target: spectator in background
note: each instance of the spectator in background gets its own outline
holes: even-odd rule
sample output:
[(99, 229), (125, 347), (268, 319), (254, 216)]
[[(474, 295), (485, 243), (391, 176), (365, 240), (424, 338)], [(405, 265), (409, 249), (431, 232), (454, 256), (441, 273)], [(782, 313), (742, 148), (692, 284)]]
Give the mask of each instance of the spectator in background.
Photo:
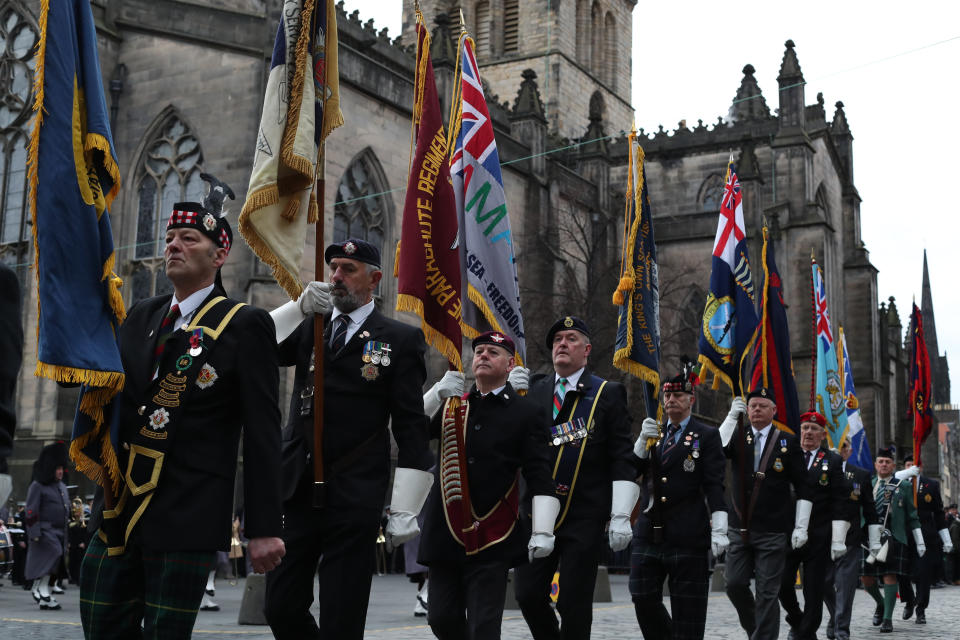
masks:
[(12, 482), (8, 470), (7, 458), (11, 455), (16, 424), (14, 392), (22, 358), (23, 335), (21, 321), (21, 305), (19, 281), (15, 272), (4, 264), (0, 263), (0, 505), (5, 505), (12, 489)]
[(34, 466), (34, 479), (28, 489), (24, 524), (29, 541), (25, 574), (26, 579), (32, 582), (32, 594), (41, 609), (61, 609), (60, 605), (50, 594), (50, 578), (57, 572), (67, 548), (66, 533), (69, 517), (69, 499), (66, 487), (62, 481), (67, 461), (66, 443), (58, 442), (44, 448)]

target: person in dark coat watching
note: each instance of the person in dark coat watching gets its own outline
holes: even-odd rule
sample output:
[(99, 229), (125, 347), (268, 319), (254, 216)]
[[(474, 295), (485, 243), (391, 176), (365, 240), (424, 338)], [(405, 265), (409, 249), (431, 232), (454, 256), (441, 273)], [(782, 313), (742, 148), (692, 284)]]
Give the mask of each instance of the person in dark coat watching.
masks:
[(44, 447), (34, 466), (34, 479), (28, 489), (24, 522), (29, 540), (25, 573), (26, 580), (32, 581), (32, 596), (42, 610), (62, 608), (50, 593), (50, 576), (56, 572), (66, 551), (66, 536), (70, 510), (68, 492), (62, 480), (67, 461), (66, 445), (61, 441)]
[(0, 505), (6, 504), (13, 485), (8, 470), (7, 459), (12, 453), (16, 419), (14, 408), (15, 402), (15, 389), (22, 359), (23, 332), (21, 322), (21, 298), (19, 282), (15, 271), (0, 262)]

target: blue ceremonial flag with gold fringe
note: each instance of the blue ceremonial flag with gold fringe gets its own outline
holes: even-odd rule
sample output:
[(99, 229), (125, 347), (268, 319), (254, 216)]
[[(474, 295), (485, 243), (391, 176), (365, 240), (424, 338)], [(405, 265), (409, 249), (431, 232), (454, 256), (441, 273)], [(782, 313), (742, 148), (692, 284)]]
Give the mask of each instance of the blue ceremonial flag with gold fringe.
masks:
[(720, 380), (726, 383), (736, 395), (742, 394), (745, 362), (751, 351), (758, 324), (754, 299), (754, 286), (747, 248), (741, 189), (731, 155), (728, 165), (725, 187), (721, 203), (719, 220), (713, 249), (710, 286), (700, 328), (699, 349), (699, 360), (706, 370), (714, 374), (713, 387), (717, 388)]
[(643, 380), (648, 414), (656, 415), (656, 402), (660, 381), (659, 368), (660, 352), (659, 299), (658, 268), (652, 216), (644, 166), (644, 151), (637, 142), (635, 129), (628, 135), (628, 178), (622, 248), (620, 279), (612, 301), (619, 307), (617, 332), (613, 362), (614, 366)]
[(40, 26), (35, 83), (34, 119), (28, 155), (29, 200), (33, 224), (39, 307), (37, 375), (63, 382), (84, 384), (70, 454), (79, 469), (99, 484), (106, 473), (116, 482), (119, 478), (114, 450), (104, 424), (102, 407), (123, 387), (124, 377), (115, 331), (126, 315), (117, 277), (113, 272), (115, 256), (108, 209), (120, 189), (120, 174), (111, 134), (98, 57), (96, 32), (89, 0), (41, 0)]
[(873, 460), (867, 440), (855, 388), (851, 363), (848, 353), (847, 342), (842, 325), (838, 330), (838, 351), (842, 355), (840, 376), (844, 382), (844, 388), (848, 428), (847, 437), (851, 444), (852, 452), (848, 462), (865, 469), (873, 468)]

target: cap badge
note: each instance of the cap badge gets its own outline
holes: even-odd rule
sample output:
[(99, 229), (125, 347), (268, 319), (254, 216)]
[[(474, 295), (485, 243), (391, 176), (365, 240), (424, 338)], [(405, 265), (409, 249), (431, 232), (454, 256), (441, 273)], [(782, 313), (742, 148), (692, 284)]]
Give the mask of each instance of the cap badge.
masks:
[(202, 223), (204, 227), (209, 231), (215, 230), (217, 226), (217, 222), (215, 218), (212, 214), (208, 213), (203, 217)]
[(350, 255), (354, 254), (357, 250), (357, 246), (353, 242), (349, 241), (343, 245), (343, 249), (346, 254)]
[(572, 318), (568, 316), (564, 318), (563, 324), (566, 328), (570, 328), (574, 326), (574, 322)]
[(497, 343), (502, 343), (505, 339), (506, 338), (502, 335), (497, 333), (491, 335), (491, 339)]

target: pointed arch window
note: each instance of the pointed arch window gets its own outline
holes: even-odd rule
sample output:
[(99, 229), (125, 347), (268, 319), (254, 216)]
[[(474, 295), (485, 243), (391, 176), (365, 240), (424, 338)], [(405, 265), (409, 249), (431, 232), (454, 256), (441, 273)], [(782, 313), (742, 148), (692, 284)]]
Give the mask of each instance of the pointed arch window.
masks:
[(576, 19), (575, 23), (576, 35), (576, 57), (578, 62), (586, 68), (590, 68), (590, 4), (589, 0), (577, 0), (576, 5)]
[(702, 183), (698, 199), (699, 200), (700, 210), (707, 212), (714, 212), (719, 211), (722, 200), (725, 183), (722, 177), (718, 174), (712, 174)]
[(601, 36), (603, 24), (602, 11), (600, 3), (595, 0), (591, 8), (590, 25), (590, 69), (596, 75), (600, 75), (603, 64), (603, 57), (602, 53), (603, 45)]
[(39, 38), (38, 26), (26, 9), (17, 1), (0, 1), (0, 259), (9, 264), (19, 264), (27, 259), (27, 248), (30, 231), (27, 201), (26, 159), (34, 96), (33, 79), (35, 68), (35, 48)]
[(334, 242), (342, 242), (351, 237), (365, 240), (381, 250), (382, 260), (387, 261), (384, 252), (384, 241), (387, 236), (388, 224), (392, 214), (392, 204), (386, 193), (389, 189), (383, 170), (373, 151), (368, 148), (360, 152), (349, 165), (338, 185), (334, 216)]
[(202, 170), (203, 156), (198, 139), (184, 122), (174, 113), (169, 113), (155, 129), (155, 136), (145, 147), (137, 172), (135, 201), (137, 214), (136, 240), (134, 249), (133, 294), (133, 300), (169, 292), (172, 288), (164, 273), (162, 257), (164, 251), (165, 223), (175, 203), (183, 201), (202, 201), (205, 190), (200, 174)]
[(616, 22), (612, 12), (607, 12), (605, 17), (604, 32), (604, 40), (603, 45), (605, 49), (603, 80), (611, 89), (616, 90), (616, 80), (618, 65), (618, 48)]
[(492, 53), (490, 39), (491, 21), (490, 2), (486, 1), (482, 1), (477, 3), (475, 10), (476, 14), (476, 44), (477, 56), (482, 61), (487, 61), (492, 57)]

